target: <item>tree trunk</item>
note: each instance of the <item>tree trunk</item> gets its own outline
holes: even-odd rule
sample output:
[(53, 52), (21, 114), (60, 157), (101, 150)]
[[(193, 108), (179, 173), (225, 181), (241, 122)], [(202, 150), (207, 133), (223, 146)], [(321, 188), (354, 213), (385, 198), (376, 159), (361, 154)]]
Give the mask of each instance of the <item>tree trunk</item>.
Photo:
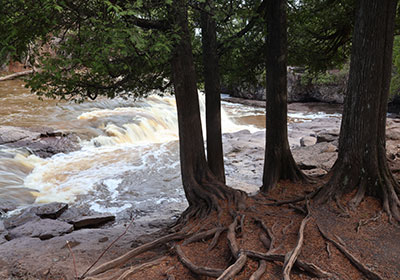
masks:
[(203, 7), (201, 14), (202, 43), (204, 71), (206, 102), (206, 120), (207, 142), (207, 159), (209, 167), (213, 173), (221, 182), (225, 183), (225, 175), (222, 144), (221, 121), (221, 106), (220, 91), (219, 60), (217, 52), (216, 27), (216, 23), (212, 16), (207, 10), (213, 11), (214, 5), (212, 0), (208, 0)]
[(230, 201), (234, 201), (236, 192), (226, 186), (217, 179), (212, 173), (208, 167), (205, 155), (204, 145), (201, 124), (199, 104), (196, 82), (196, 75), (193, 60), (191, 44), (191, 39), (188, 27), (186, 0), (175, 0), (171, 9), (171, 17), (174, 23), (179, 28), (178, 35), (181, 37), (177, 41), (174, 47), (171, 63), (172, 69), (172, 77), (177, 105), (179, 133), (181, 171), (183, 185), (186, 197), (190, 206), (183, 215), (186, 218), (196, 215), (206, 214), (212, 210), (219, 210), (221, 206), (222, 200)]
[(364, 0), (358, 2), (356, 19), (353, 39), (350, 72), (339, 141), (339, 151), (338, 158), (332, 170), (332, 177), (316, 197), (317, 202), (325, 201), (332, 198), (337, 199), (342, 194), (357, 190), (356, 194), (350, 203), (352, 207), (356, 207), (366, 194), (382, 198), (384, 209), (390, 216), (394, 215), (396, 219), (400, 220), (399, 210), (400, 202), (398, 196), (400, 192), (400, 188), (390, 172), (387, 161), (385, 146), (386, 142), (385, 137), (387, 102), (388, 98), (391, 72), (393, 40), (395, 18), (397, 1)]
[(305, 175), (300, 171), (295, 162), (291, 153), (288, 141), (287, 126), (287, 34), (286, 1), (282, 0), (267, 1), (266, 13), (267, 25), (267, 61), (266, 70), (267, 76), (266, 117), (266, 143), (265, 156), (262, 191), (267, 192), (273, 188), (280, 179), (288, 179), (294, 181), (306, 179)]

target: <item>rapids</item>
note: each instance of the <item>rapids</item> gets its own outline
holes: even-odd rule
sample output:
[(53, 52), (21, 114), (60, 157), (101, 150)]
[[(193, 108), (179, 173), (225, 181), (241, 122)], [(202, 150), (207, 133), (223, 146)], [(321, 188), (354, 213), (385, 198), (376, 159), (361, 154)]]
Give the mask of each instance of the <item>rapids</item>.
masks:
[[(31, 154), (25, 149), (15, 149), (0, 145), (0, 204), (7, 202), (21, 206), (34, 203), (42, 203), (56, 201), (67, 202), (77, 206), (100, 212), (122, 213), (143, 216), (160, 215), (155, 209), (162, 207), (165, 215), (178, 214), (186, 207), (180, 176), (177, 118), (174, 98), (169, 96), (163, 97), (153, 95), (145, 99), (134, 100), (116, 99), (100, 99), (77, 104), (47, 99), (42, 101), (26, 89), (20, 81), (9, 81), (0, 83), (0, 125), (8, 125), (20, 127), (50, 127), (60, 131), (74, 133), (79, 137), (81, 149), (67, 154), (57, 154), (50, 158), (43, 159)], [(264, 109), (250, 107), (238, 104), (223, 102), (222, 127), (224, 133), (248, 129), (253, 132), (263, 129), (265, 122)], [(292, 112), (289, 116), (291, 121), (306, 121), (326, 114), (308, 114)], [(201, 108), (204, 113), (204, 97), (200, 95)]]

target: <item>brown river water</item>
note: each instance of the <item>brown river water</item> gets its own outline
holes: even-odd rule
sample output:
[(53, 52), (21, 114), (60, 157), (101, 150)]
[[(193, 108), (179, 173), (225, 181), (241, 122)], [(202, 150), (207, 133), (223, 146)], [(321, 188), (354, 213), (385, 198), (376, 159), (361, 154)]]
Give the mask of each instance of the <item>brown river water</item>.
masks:
[[(166, 215), (177, 214), (186, 207), (183, 190), (181, 186), (178, 152), (177, 118), (174, 98), (154, 96), (139, 100), (103, 99), (77, 104), (51, 100), (40, 100), (22, 85), (21, 81), (0, 82), (0, 125), (23, 127), (50, 127), (61, 131), (75, 133), (79, 138), (80, 150), (66, 154), (57, 154), (50, 158), (43, 159), (31, 154), (26, 150), (0, 146), (0, 203), (12, 202), (22, 206), (28, 204), (61, 201), (96, 211), (116, 213), (126, 212), (141, 216), (160, 215), (155, 209), (162, 207)], [(265, 119), (265, 112), (263, 108), (257, 108), (233, 103), (223, 102), (222, 126), (224, 134), (246, 129), (254, 132), (264, 129)], [(300, 122), (336, 114), (290, 111), (289, 122)], [(204, 107), (203, 98), (200, 94), (201, 107)]]

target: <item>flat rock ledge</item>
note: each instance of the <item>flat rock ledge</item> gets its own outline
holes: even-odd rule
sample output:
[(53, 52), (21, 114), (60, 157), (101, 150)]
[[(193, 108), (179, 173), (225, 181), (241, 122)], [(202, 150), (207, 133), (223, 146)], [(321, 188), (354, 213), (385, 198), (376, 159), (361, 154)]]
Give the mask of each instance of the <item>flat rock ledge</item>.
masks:
[(45, 240), (64, 235), (83, 228), (97, 228), (115, 220), (115, 215), (92, 213), (82, 213), (78, 208), (68, 208), (68, 204), (64, 203), (54, 202), (46, 204), (31, 206), (19, 211), (19, 213), (13, 214), (0, 220), (0, 244), (3, 244), (8, 241), (24, 237), (37, 238), (41, 240)]
[(67, 153), (79, 149), (78, 141), (75, 135), (67, 133), (61, 131), (57, 131), (52, 128), (46, 127), (24, 127), (4, 126), (0, 126), (0, 145), (5, 145), (14, 148), (25, 148), (39, 157), (46, 158), (58, 153)]

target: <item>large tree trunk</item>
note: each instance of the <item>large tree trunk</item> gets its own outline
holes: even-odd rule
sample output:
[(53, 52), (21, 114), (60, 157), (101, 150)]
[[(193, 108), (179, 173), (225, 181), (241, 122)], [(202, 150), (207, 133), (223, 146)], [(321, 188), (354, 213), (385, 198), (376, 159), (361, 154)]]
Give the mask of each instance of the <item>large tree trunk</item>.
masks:
[(189, 203), (189, 207), (184, 214), (185, 218), (190, 217), (194, 215), (205, 214), (212, 210), (219, 210), (221, 206), (222, 201), (234, 201), (236, 196), (236, 192), (232, 190), (219, 181), (212, 173), (208, 167), (205, 154), (200, 115), (199, 104), (196, 82), (196, 77), (192, 54), (191, 39), (188, 26), (186, 0), (175, 0), (171, 9), (171, 17), (173, 21), (179, 29), (179, 34), (180, 38), (174, 47), (173, 56), (171, 61), (172, 71), (172, 77), (174, 86), (178, 115), (181, 172), (183, 185), (186, 197)]
[(306, 178), (297, 166), (291, 153), (288, 141), (287, 128), (287, 30), (286, 7), (286, 1), (282, 0), (267, 1), (266, 13), (267, 25), (267, 61), (266, 70), (267, 75), (266, 130), (266, 143), (265, 156), (262, 191), (267, 192), (274, 187), (279, 180), (284, 179), (288, 179), (293, 181), (302, 180)]
[(212, 0), (208, 0), (203, 7), (201, 14), (202, 44), (204, 68), (205, 89), (206, 99), (206, 120), (207, 142), (207, 159), (209, 167), (213, 173), (221, 182), (225, 183), (225, 175), (222, 144), (221, 121), (221, 106), (220, 91), (219, 60), (217, 52), (216, 25), (215, 21), (212, 16), (208, 11), (212, 12), (214, 5)]
[(394, 215), (396, 219), (400, 220), (399, 210), (400, 202), (398, 198), (400, 190), (388, 167), (385, 146), (385, 135), (387, 104), (391, 73), (393, 39), (395, 18), (397, 1), (363, 0), (358, 3), (353, 40), (349, 79), (339, 141), (339, 150), (338, 159), (332, 170), (332, 177), (316, 197), (317, 201), (325, 201), (332, 198), (337, 199), (342, 194), (357, 190), (356, 194), (350, 203), (353, 207), (357, 206), (366, 194), (381, 198), (385, 210), (390, 216)]

